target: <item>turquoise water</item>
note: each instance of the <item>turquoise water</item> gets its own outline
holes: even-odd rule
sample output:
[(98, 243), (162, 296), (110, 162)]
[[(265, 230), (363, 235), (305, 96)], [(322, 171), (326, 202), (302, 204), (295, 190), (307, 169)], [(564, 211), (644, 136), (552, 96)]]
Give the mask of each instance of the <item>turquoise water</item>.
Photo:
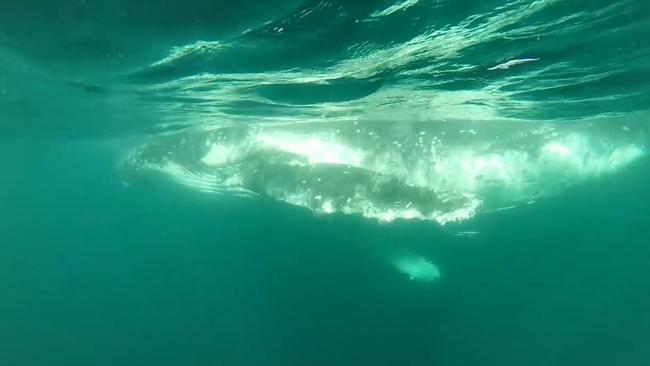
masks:
[(650, 6), (642, 1), (506, 0), (306, 1), (112, 1), (48, 2), (31, 0), (0, 5), (0, 365), (647, 365), (650, 291), (646, 270), (650, 264), (650, 204), (648, 148), (650, 93)]

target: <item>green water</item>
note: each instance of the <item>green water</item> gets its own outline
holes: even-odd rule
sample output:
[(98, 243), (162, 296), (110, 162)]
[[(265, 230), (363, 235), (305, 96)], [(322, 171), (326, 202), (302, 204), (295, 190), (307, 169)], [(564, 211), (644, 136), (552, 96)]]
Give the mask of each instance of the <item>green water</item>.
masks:
[[(256, 1), (85, 2), (26, 2), (0, 4), (0, 366), (65, 365), (496, 365), (649, 365), (650, 281), (650, 206), (648, 142), (650, 8), (642, 1), (356, 1), (283, 1), (272, 4)], [(398, 265), (404, 261), (426, 265), (415, 272)], [(529, 60), (505, 66), (510, 60)]]

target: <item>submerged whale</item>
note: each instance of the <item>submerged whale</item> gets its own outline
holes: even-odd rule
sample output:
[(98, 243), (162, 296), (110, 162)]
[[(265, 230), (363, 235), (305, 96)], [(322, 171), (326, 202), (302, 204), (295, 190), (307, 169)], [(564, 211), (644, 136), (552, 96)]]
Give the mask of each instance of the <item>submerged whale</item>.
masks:
[(130, 176), (140, 173), (160, 173), (193, 188), (212, 193), (263, 196), (308, 209), (319, 214), (339, 213), (360, 215), (384, 221), (399, 219), (429, 220), (442, 224), (468, 219), (480, 212), (495, 210), (559, 194), (565, 189), (616, 171), (645, 155), (647, 134), (642, 124), (618, 123), (550, 123), (511, 121), (479, 122), (329, 121), (323, 122), (271, 124), (229, 124), (192, 129), (154, 138), (130, 152), (122, 163), (122, 168)]
[(433, 282), (439, 279), (442, 275), (442, 274), (438, 267), (426, 258), (412, 253), (404, 252), (392, 258), (392, 262), (394, 266), (398, 271), (408, 275), (410, 280), (426, 282)]

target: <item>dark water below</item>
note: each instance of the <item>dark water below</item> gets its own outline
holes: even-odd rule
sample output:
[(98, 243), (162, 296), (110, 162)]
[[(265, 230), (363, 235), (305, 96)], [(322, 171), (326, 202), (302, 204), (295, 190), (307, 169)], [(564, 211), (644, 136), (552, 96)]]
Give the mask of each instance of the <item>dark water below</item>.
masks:
[[(647, 157), (650, 98), (650, 7), (641, 0), (593, 1), (562, 0), (278, 1), (29, 1), (0, 3), (0, 366), (202, 365), (235, 366), (383, 365), (498, 366), (544, 365), (639, 366), (650, 365), (650, 229), (650, 162)], [(248, 198), (202, 192), (196, 181), (183, 185), (160, 175), (144, 175), (127, 182), (122, 163), (127, 152), (168, 137), (158, 152), (159, 169), (175, 158), (209, 179), (223, 167), (205, 165), (206, 148), (177, 142), (223, 126), (288, 126), (289, 131), (300, 131), (303, 122), (373, 126), (389, 121), (400, 127), (415, 121), (452, 130), (458, 120), (486, 126), (474, 140), (461, 138), (441, 147), (465, 146), (471, 161), (525, 167), (497, 172), (541, 171), (535, 184), (558, 183), (534, 157), (546, 153), (560, 161), (553, 172), (575, 178), (562, 181), (562, 191), (514, 203), (510, 209), (484, 212), (445, 225), (429, 220), (382, 220), (293, 206), (274, 196)], [(390, 263), (398, 249), (429, 259), (443, 275), (435, 281), (411, 280)], [(323, 157), (288, 138), (250, 158), (292, 167), (291, 156)], [(397, 175), (390, 164), (377, 166), (371, 175), (393, 177), (405, 187), (418, 174)], [(496, 181), (507, 193), (518, 188), (517, 176)], [(350, 167), (326, 157), (308, 167)], [(500, 120), (509, 120), (511, 141), (497, 128)], [(438, 163), (463, 176), (466, 168), (455, 167), (438, 156)], [(471, 184), (484, 179), (476, 172), (466, 175)], [(548, 129), (540, 133), (527, 128), (536, 122)], [(358, 147), (374, 140), (360, 138)]]
[[(650, 263), (648, 223), (650, 196), (646, 186), (648, 163), (638, 164), (619, 176), (569, 193), (560, 199), (481, 217), (468, 226), (482, 233), (470, 239), (455, 236), (428, 223), (404, 222), (384, 225), (344, 216), (316, 217), (302, 210), (267, 202), (211, 200), (208, 196), (164, 184), (124, 188), (111, 177), (112, 157), (86, 142), (62, 144), (36, 140), (2, 144), (2, 256), (0, 260), (1, 330), (0, 361), (4, 365), (181, 365), (334, 365), (522, 365), (643, 365), (650, 356), (646, 335), (649, 328), (650, 282), (645, 274)], [(445, 275), (434, 284), (408, 281), (401, 273), (367, 255), (366, 246), (405, 245), (433, 257)]]

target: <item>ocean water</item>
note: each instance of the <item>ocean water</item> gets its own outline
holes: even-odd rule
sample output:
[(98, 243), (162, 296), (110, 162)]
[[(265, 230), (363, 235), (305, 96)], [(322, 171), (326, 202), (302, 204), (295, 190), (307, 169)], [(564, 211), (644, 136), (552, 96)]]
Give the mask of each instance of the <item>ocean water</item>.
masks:
[(500, 365), (648, 365), (650, 321), (650, 189), (646, 188), (650, 175), (650, 3), (638, 0), (408, 0), (152, 1), (100, 0), (60, 1), (30, 0), (0, 3), (0, 365)]

